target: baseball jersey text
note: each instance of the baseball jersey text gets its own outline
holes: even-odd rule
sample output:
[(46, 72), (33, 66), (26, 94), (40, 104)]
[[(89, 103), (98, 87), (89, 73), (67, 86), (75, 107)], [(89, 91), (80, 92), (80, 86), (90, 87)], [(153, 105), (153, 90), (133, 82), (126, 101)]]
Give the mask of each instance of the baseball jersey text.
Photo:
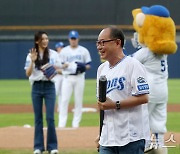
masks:
[(107, 93), (108, 93), (115, 89), (119, 90), (123, 90), (124, 88), (124, 81), (126, 80), (125, 77), (121, 77), (119, 78), (117, 77), (111, 80), (108, 80), (107, 83)]
[(71, 62), (75, 61), (82, 60), (82, 56), (80, 55), (72, 55), (74, 56), (69, 56), (67, 60), (67, 61)]

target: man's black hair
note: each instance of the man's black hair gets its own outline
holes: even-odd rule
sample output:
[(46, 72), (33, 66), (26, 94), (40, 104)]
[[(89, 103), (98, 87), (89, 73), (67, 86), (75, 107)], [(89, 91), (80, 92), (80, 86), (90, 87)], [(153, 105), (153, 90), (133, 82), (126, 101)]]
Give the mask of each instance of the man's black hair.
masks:
[(107, 28), (110, 28), (111, 32), (110, 33), (110, 37), (113, 39), (120, 39), (121, 41), (121, 46), (123, 49), (125, 37), (122, 31), (123, 30), (121, 30), (115, 26), (110, 26)]

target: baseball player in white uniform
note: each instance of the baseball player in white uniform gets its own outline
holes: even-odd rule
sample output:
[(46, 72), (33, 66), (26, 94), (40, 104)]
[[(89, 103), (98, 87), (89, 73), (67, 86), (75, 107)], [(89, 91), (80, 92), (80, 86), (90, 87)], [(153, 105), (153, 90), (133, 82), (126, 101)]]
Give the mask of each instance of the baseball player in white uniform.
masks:
[[(62, 74), (59, 74), (54, 77), (55, 82), (55, 86), (57, 98), (57, 103), (58, 105), (57, 110), (59, 113), (59, 105), (61, 101), (61, 96), (62, 98), (61, 93), (62, 81), (63, 77)], [(61, 51), (64, 47), (64, 43), (63, 42), (59, 42), (55, 44), (55, 49), (57, 52), (60, 59)]]
[(63, 63), (67, 63), (73, 67), (73, 65), (77, 66), (77, 69), (75, 73), (68, 74), (68, 73), (63, 75), (62, 91), (62, 95), (59, 112), (59, 120), (58, 127), (62, 128), (66, 126), (66, 123), (68, 115), (68, 105), (73, 91), (74, 91), (75, 105), (74, 115), (72, 123), (72, 127), (76, 128), (79, 127), (79, 124), (81, 120), (82, 112), (82, 105), (85, 80), (85, 71), (89, 69), (90, 69), (91, 58), (89, 52), (85, 47), (78, 45), (79, 39), (79, 35), (77, 31), (73, 30), (69, 32), (69, 43), (71, 44), (62, 49), (61, 54), (61, 58)]
[(100, 65), (97, 72), (97, 90), (98, 88), (98, 81), (100, 76), (106, 76), (107, 80), (107, 90), (106, 94), (107, 98), (104, 103), (98, 102), (98, 107), (102, 110), (104, 110), (104, 119), (103, 124), (102, 131), (99, 142), (100, 146), (100, 154), (143, 154), (144, 152), (145, 140), (149, 140), (150, 132), (148, 120), (148, 114), (147, 107), (149, 88), (146, 78), (146, 72), (144, 66), (138, 61), (134, 58), (130, 57), (124, 55), (123, 51), (124, 39), (124, 35), (120, 30), (115, 27), (111, 26), (102, 30), (99, 35), (97, 43), (97, 48), (100, 54), (101, 58), (107, 60), (107, 61)]
[(164, 146), (164, 134), (166, 133), (167, 129), (166, 130), (167, 112), (168, 92), (168, 87), (167, 82), (168, 76), (168, 72), (167, 55), (163, 54), (156, 54), (152, 52), (146, 47), (142, 47), (141, 49), (135, 52), (132, 56), (134, 57), (142, 63), (145, 67), (147, 71), (147, 77), (150, 89), (149, 100), (148, 105), (149, 115), (149, 119), (151, 131), (153, 134), (156, 141), (156, 146), (159, 147), (157, 151), (159, 150), (160, 154), (165, 154), (167, 153), (167, 149), (161, 147)]

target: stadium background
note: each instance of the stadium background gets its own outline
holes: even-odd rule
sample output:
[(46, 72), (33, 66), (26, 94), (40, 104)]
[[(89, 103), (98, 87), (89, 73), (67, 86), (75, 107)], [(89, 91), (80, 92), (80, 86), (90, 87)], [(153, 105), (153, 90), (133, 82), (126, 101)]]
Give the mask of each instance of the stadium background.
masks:
[[(92, 69), (88, 71), (86, 77), (89, 78), (96, 78), (96, 70), (100, 63), (99, 56), (95, 44), (98, 34), (103, 27), (110, 24), (117, 25), (122, 28), (127, 38), (126, 45), (126, 55), (130, 54), (134, 52), (134, 50), (129, 39), (133, 36), (132, 17), (131, 12), (134, 8), (138, 8), (142, 6), (149, 6), (155, 4), (161, 4), (165, 6), (169, 9), (171, 16), (174, 20), (177, 28), (177, 42), (180, 47), (180, 40), (179, 36), (180, 28), (180, 15), (177, 10), (179, 10), (180, 2), (179, 0), (146, 0), (139, 1), (121, 0), (100, 0), (96, 1), (88, 0), (21, 0), (14, 1), (10, 0), (3, 1), (1, 0), (0, 9), (0, 79), (25, 79), (24, 67), (25, 59), (29, 49), (33, 46), (33, 36), (36, 31), (40, 30), (44, 30), (48, 32), (50, 40), (50, 48), (54, 49), (55, 42), (62, 41), (67, 45), (68, 44), (67, 37), (69, 31), (74, 29), (79, 31), (81, 40), (80, 44), (88, 48), (92, 57)], [(179, 51), (174, 55), (169, 55), (169, 78), (179, 78), (180, 76), (179, 62), (180, 56)]]
[[(131, 12), (134, 8), (138, 8), (142, 6), (150, 6), (154, 4), (161, 4), (165, 6), (170, 10), (171, 16), (175, 21), (177, 32), (177, 42), (180, 47), (180, 16), (179, 12), (180, 0), (133, 0), (76, 0), (18, 0), (14, 1), (10, 0), (0, 0), (0, 139), (0, 153), (7, 154), (31, 154), (33, 145), (33, 122), (34, 120), (30, 94), (31, 88), (26, 76), (25, 78), (24, 67), (25, 59), (29, 49), (33, 46), (33, 36), (36, 31), (40, 30), (44, 30), (48, 32), (50, 40), (50, 48), (54, 49), (55, 42), (62, 41), (67, 45), (68, 44), (67, 37), (69, 31), (75, 29), (79, 31), (81, 38), (80, 44), (88, 48), (92, 57), (92, 69), (87, 72), (87, 76), (83, 106), (86, 107), (97, 107), (95, 94), (96, 80), (95, 82), (96, 70), (100, 62), (95, 44), (98, 34), (105, 26), (110, 24), (117, 25), (122, 28), (127, 38), (126, 45), (126, 54), (130, 54), (134, 52), (130, 39), (133, 35), (132, 18)], [(83, 116), (80, 129), (74, 130), (57, 130), (60, 152), (64, 154), (97, 154), (94, 143), (95, 138), (99, 129), (99, 112), (93, 113), (84, 113)], [(179, 121), (180, 115), (180, 108), (179, 103), (180, 97), (179, 93), (180, 89), (180, 79), (168, 79), (169, 92), (168, 109), (168, 117), (167, 124), (168, 132), (174, 135), (176, 143), (169, 143), (177, 148), (168, 148), (169, 154), (179, 154), (180, 146), (180, 125)], [(169, 56), (169, 78), (180, 78), (179, 60), (180, 58), (179, 50), (177, 53)], [(73, 113), (69, 111), (69, 115), (67, 127), (71, 127)], [(57, 124), (58, 113), (55, 113), (55, 120)], [(31, 125), (31, 128), (24, 128), (25, 124)], [(70, 103), (70, 107), (73, 108), (73, 98)], [(166, 138), (169, 139), (169, 133)]]

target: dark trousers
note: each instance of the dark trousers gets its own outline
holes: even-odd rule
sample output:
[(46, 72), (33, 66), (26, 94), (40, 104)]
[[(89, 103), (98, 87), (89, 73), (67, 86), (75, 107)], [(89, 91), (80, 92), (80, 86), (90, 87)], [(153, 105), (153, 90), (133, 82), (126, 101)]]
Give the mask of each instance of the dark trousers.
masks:
[(143, 138), (142, 140), (134, 141), (136, 142), (131, 142), (128, 144), (124, 146), (120, 146), (108, 147), (100, 146), (100, 152), (98, 153), (103, 154), (144, 154), (145, 141)]
[(43, 125), (43, 100), (44, 100), (46, 108), (46, 112), (47, 130), (47, 146), (46, 150), (49, 151), (54, 150), (52, 149), (57, 149), (57, 139), (55, 127), (54, 118), (55, 100), (56, 99), (55, 92), (55, 86), (53, 82), (47, 81), (35, 81), (32, 87), (32, 96), (33, 106), (35, 117), (35, 123), (34, 142), (34, 150), (38, 149), (42, 151), (44, 151), (45, 150), (44, 145)]

